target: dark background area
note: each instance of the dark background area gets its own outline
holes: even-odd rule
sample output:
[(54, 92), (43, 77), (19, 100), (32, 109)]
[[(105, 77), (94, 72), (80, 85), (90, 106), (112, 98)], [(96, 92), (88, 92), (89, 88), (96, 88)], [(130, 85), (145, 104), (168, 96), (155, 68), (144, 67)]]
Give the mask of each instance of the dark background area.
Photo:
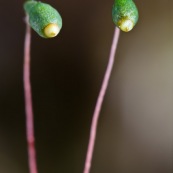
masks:
[[(99, 123), (98, 132), (91, 173), (173, 173), (173, 33), (173, 0), (135, 0), (139, 9), (140, 19), (134, 30), (129, 33), (121, 33), (114, 67), (110, 82), (103, 106)], [(107, 63), (114, 30), (115, 26), (112, 21), (111, 14), (113, 0), (93, 0), (81, 1), (77, 0), (69, 1), (65, 0), (61, 1), (50, 0), (46, 2), (58, 9), (63, 19), (63, 27), (57, 38), (47, 40), (40, 38), (36, 33), (32, 31), (31, 74), (35, 127), (36, 144), (39, 173), (82, 173), (84, 164), (92, 115)], [(10, 1), (0, 0), (0, 30), (1, 34), (0, 41), (0, 173), (29, 173), (27, 162), (27, 148), (25, 132), (25, 120), (23, 86), (23, 53), (25, 29), (23, 5), (23, 0)]]

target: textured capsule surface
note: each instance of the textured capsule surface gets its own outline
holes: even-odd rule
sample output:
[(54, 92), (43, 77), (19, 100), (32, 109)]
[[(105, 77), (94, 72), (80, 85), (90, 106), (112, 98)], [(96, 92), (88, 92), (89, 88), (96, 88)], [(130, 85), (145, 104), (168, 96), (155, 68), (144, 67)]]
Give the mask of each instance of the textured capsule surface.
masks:
[[(51, 38), (57, 35), (61, 29), (62, 27), (62, 19), (58, 11), (48, 4), (36, 1), (26, 1), (24, 4), (24, 8), (26, 12), (29, 17), (29, 23), (30, 25), (41, 37), (46, 38)], [(55, 33), (56, 31), (56, 35)]]
[(117, 27), (119, 27), (122, 31), (127, 32), (133, 29), (133, 28), (136, 24), (138, 20), (138, 10), (133, 0), (115, 0), (112, 11), (112, 15), (113, 21)]

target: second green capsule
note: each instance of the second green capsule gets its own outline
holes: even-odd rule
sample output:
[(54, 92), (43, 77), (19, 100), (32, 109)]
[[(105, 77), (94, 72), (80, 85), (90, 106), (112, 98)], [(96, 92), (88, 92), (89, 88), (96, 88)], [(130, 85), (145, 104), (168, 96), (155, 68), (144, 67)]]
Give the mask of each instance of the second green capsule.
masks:
[(46, 38), (51, 38), (56, 36), (60, 31), (62, 27), (62, 19), (58, 11), (48, 4), (41, 2), (37, 1), (33, 1), (29, 0), (24, 3), (24, 8), (26, 13), (29, 17), (29, 23), (30, 25), (41, 37)]
[(133, 29), (133, 28), (136, 24), (138, 20), (139, 16), (138, 14), (138, 10), (133, 0), (115, 0), (112, 11), (112, 15), (113, 21), (116, 25), (118, 27), (122, 30), (122, 31), (127, 32)]

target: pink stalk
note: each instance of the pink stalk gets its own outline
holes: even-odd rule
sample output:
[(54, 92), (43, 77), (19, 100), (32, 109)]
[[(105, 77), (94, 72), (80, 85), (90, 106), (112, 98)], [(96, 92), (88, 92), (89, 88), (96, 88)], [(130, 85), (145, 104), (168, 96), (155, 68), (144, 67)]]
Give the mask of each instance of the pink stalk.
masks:
[(94, 112), (92, 122), (90, 131), (90, 135), (88, 147), (87, 153), (84, 170), (83, 173), (90, 173), (91, 164), (93, 155), (94, 148), (96, 136), (97, 128), (98, 121), (102, 105), (105, 94), (105, 92), (106, 92), (110, 77), (114, 62), (114, 58), (115, 56), (118, 43), (119, 35), (120, 35), (120, 31), (117, 27), (115, 30), (115, 31), (111, 48), (108, 65), (106, 70), (105, 74), (100, 91), (99, 96), (98, 96)]
[(28, 161), (30, 172), (31, 173), (37, 173), (36, 154), (35, 146), (34, 131), (34, 122), (33, 117), (32, 98), (31, 92), (30, 75), (30, 53), (31, 35), (31, 29), (28, 23), (28, 20), (26, 20), (26, 33), (25, 38), (24, 57), (24, 68), (23, 75), (24, 87), (25, 103), (26, 121), (26, 131), (28, 147)]

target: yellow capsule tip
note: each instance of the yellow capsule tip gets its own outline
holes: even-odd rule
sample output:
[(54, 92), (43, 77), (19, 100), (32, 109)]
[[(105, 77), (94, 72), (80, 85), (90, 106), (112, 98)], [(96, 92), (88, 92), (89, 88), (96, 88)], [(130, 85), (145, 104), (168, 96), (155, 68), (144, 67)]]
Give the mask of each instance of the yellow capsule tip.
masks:
[(123, 19), (119, 21), (118, 25), (121, 30), (125, 32), (128, 32), (132, 30), (134, 26), (134, 23), (129, 19)]
[(52, 24), (48, 24), (44, 29), (44, 33), (47, 38), (52, 38), (56, 36), (57, 36), (60, 31), (60, 29), (58, 25), (56, 24), (50, 23)]

